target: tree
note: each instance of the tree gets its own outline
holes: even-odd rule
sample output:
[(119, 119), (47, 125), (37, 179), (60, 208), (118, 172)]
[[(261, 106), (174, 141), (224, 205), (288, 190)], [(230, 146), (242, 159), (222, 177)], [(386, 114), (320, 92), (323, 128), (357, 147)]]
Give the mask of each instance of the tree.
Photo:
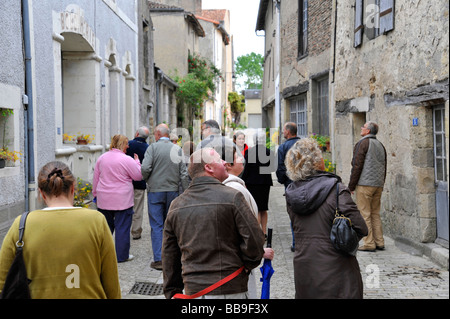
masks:
[(229, 92), (228, 95), (228, 100), (230, 103), (231, 109), (232, 115), (233, 113), (234, 123), (236, 125), (238, 125), (240, 121), (240, 114), (245, 111), (245, 98), (243, 95), (239, 94), (236, 92)]
[(262, 89), (263, 77), (263, 68), (264, 58), (261, 54), (257, 54), (253, 51), (252, 53), (238, 57), (236, 64), (236, 73), (237, 77), (241, 79), (244, 83), (244, 89)]
[(214, 92), (216, 88), (216, 82), (222, 78), (221, 72), (215, 67), (213, 63), (197, 54), (189, 55), (188, 60), (188, 65), (189, 67), (188, 74), (184, 77), (175, 76), (175, 80), (180, 84), (175, 94), (177, 99), (178, 104), (184, 105), (190, 109), (195, 117), (197, 118), (201, 116), (204, 102), (209, 98), (210, 92)]

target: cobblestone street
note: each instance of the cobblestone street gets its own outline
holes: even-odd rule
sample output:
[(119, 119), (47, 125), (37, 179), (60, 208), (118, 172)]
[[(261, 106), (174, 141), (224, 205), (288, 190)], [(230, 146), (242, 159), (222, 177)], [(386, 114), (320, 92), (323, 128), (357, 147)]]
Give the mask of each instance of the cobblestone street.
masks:
[[(364, 285), (364, 299), (449, 299), (449, 272), (427, 257), (395, 242), (392, 238), (385, 236), (386, 250), (374, 252), (358, 252), (358, 258)], [(284, 187), (274, 181), (274, 187), (271, 188), (269, 207), (269, 227), (273, 228), (273, 248), (276, 254), (272, 264), (275, 271), (271, 281), (271, 299), (293, 299), (295, 295), (292, 260), (294, 253), (290, 252), (291, 236), (289, 217), (285, 210)], [(130, 253), (136, 256), (134, 260), (119, 264), (119, 272), (123, 298), (141, 298), (164, 299), (163, 294), (144, 295), (129, 292), (137, 282), (156, 284), (157, 288), (163, 282), (162, 272), (149, 268), (152, 256), (148, 217), (145, 213), (142, 238), (138, 240), (132, 240)], [(448, 265), (448, 250), (442, 249), (446, 255)], [(261, 283), (257, 282), (258, 291), (260, 291)]]

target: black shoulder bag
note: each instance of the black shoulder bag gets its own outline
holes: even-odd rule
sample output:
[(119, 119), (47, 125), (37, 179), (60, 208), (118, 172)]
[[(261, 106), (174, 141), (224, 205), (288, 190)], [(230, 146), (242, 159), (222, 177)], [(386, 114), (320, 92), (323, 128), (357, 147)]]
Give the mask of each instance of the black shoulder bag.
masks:
[(336, 204), (335, 217), (332, 226), (330, 236), (331, 241), (334, 247), (340, 252), (347, 255), (355, 256), (358, 248), (359, 242), (358, 236), (352, 226), (350, 218), (346, 217), (340, 212), (339, 207), (339, 187), (337, 182), (336, 187)]
[(24, 212), (21, 217), (19, 227), (19, 238), (16, 244), (16, 254), (12, 264), (8, 272), (2, 292), (0, 296), (0, 299), (31, 299), (30, 291), (28, 286), (31, 281), (27, 277), (25, 265), (23, 257), (23, 249), (24, 243), (22, 239), (24, 234), (26, 219), (29, 212)]

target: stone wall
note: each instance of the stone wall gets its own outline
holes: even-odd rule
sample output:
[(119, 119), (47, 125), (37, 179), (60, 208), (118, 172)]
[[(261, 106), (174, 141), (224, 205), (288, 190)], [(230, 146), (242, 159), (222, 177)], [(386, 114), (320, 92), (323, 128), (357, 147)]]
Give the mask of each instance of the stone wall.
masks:
[[(344, 182), (348, 183), (351, 169), (351, 162), (353, 147), (360, 138), (360, 126), (369, 120), (377, 122), (380, 127), (378, 138), (386, 147), (388, 159), (388, 171), (382, 199), (382, 215), (385, 231), (396, 236), (401, 236), (423, 242), (433, 242), (436, 238), (436, 220), (433, 151), (433, 127), (432, 110), (435, 105), (445, 105), (448, 113), (448, 76), (449, 70), (448, 57), (448, 2), (442, 0), (430, 2), (410, 1), (395, 1), (395, 29), (370, 40), (364, 35), (361, 47), (354, 48), (353, 44), (354, 10), (350, 4), (339, 2), (337, 10), (335, 85), (335, 150), (337, 165), (337, 173), (343, 177)], [(448, 146), (448, 120), (446, 132)], [(417, 119), (417, 125), (413, 124), (413, 119)]]

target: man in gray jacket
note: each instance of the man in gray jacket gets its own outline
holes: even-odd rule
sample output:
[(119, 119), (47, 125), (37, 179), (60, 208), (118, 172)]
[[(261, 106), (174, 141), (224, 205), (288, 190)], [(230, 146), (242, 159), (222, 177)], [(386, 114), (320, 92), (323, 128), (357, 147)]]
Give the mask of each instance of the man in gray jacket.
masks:
[(358, 250), (374, 252), (377, 249), (381, 250), (384, 249), (384, 242), (380, 212), (381, 197), (386, 176), (386, 170), (387, 158), (386, 151), (382, 143), (376, 139), (376, 135), (378, 131), (378, 125), (370, 120), (361, 127), (361, 135), (363, 138), (355, 145), (353, 154), (351, 175), (348, 187), (352, 193), (356, 190), (356, 203), (367, 225), (369, 231), (367, 236), (363, 238), (364, 244)]
[(141, 167), (143, 178), (147, 183), (148, 197), (148, 210), (151, 229), (151, 236), (154, 259), (150, 266), (155, 269), (162, 270), (161, 255), (162, 239), (164, 224), (171, 202), (178, 196), (179, 184), (181, 180), (183, 190), (187, 188), (189, 184), (186, 166), (182, 159), (182, 150), (179, 146), (172, 143), (169, 138), (169, 128), (164, 124), (159, 124), (154, 131), (156, 143), (152, 143), (147, 149)]

